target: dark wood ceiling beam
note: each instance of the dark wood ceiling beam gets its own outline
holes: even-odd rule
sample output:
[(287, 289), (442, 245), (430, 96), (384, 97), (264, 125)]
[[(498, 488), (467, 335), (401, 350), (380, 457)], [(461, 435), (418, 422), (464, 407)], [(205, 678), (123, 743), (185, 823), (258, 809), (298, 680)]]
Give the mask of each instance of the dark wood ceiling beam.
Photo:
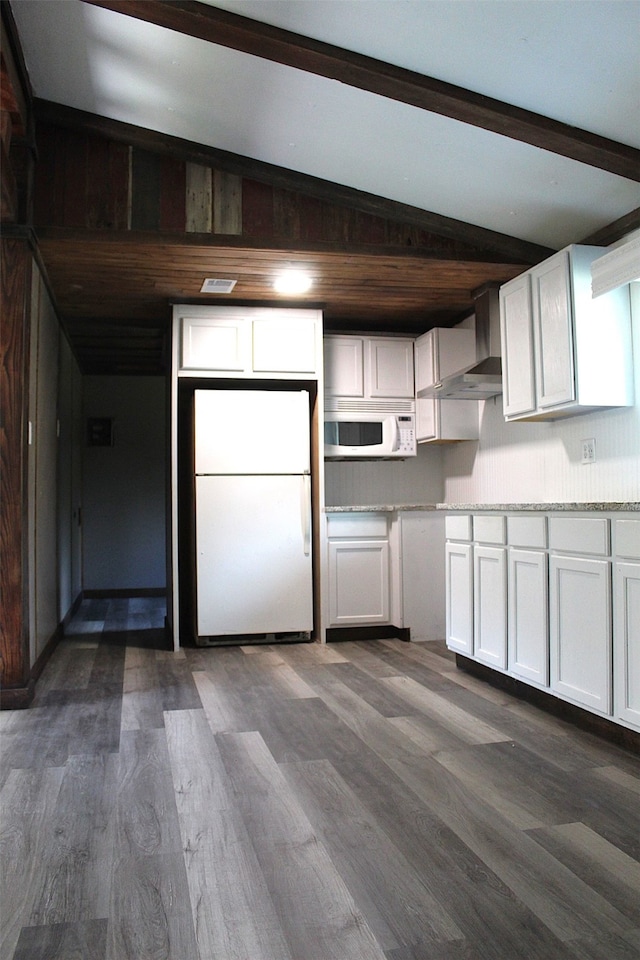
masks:
[(622, 217), (603, 227), (581, 240), (581, 244), (607, 246), (619, 240), (636, 229), (640, 229), (640, 208), (637, 208)]
[[(271, 238), (250, 238), (232, 235), (203, 233), (184, 233), (141, 231), (89, 230), (82, 228), (54, 227), (41, 227), (36, 230), (39, 241), (98, 243), (118, 247), (136, 248), (141, 244), (160, 249), (166, 247), (204, 249), (214, 254), (216, 250), (222, 253), (235, 251), (256, 257), (263, 253), (268, 258), (270, 254), (287, 255), (298, 260), (317, 255), (363, 256), (372, 259), (397, 258), (400, 263), (413, 260), (426, 263), (461, 262), (446, 255), (439, 256), (427, 253), (419, 247), (402, 247), (379, 244), (373, 245), (326, 241), (308, 241)], [(464, 262), (503, 265), (522, 264), (521, 260), (512, 254), (502, 257), (467, 257)], [(536, 247), (536, 256), (530, 261), (533, 265), (555, 252), (544, 247), (544, 254)]]
[[(296, 191), (324, 201), (416, 227), (443, 237), (476, 247), (480, 259), (498, 258), (502, 261), (532, 265), (546, 258), (555, 251), (546, 247), (362, 191), (205, 145), (192, 142), (40, 99), (35, 99), (34, 106), (37, 121), (84, 131), (89, 134), (124, 142), (137, 148), (175, 157), (187, 161), (210, 166), (291, 191)], [(233, 237), (226, 236), (225, 246), (233, 245)]]
[(636, 181), (640, 180), (640, 150), (518, 107), (394, 65), (191, 0), (84, 0), (90, 3), (200, 39), (334, 80), (508, 137)]

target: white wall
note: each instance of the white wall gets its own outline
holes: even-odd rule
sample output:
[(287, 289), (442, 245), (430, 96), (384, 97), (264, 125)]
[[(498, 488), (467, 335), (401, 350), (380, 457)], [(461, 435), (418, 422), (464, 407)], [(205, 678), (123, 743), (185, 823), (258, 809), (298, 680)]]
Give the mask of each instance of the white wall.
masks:
[(110, 447), (90, 447), (85, 444), (83, 451), (83, 590), (130, 590), (166, 587), (165, 519), (166, 501), (165, 379), (161, 377), (122, 377), (88, 376), (83, 379), (83, 412), (85, 431), (87, 417), (111, 417), (114, 421), (114, 445)]
[[(633, 283), (631, 289), (636, 403), (634, 407), (615, 409), (547, 423), (504, 423), (501, 397), (482, 402), (480, 413), (481, 432), (479, 442), (462, 443), (444, 450), (444, 501), (454, 503), (640, 501), (640, 283)], [(588, 438), (596, 438), (596, 462), (588, 465), (581, 464), (581, 440)]]
[(438, 502), (443, 499), (442, 457), (444, 448), (439, 445), (421, 444), (416, 457), (402, 461), (325, 461), (325, 504), (334, 506), (357, 505), (413, 504)]

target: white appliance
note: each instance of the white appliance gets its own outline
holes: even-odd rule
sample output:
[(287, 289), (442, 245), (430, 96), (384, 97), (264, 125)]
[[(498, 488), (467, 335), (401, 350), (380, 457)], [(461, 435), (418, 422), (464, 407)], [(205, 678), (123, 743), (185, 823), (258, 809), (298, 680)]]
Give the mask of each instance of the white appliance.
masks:
[(194, 391), (195, 447), (196, 639), (202, 646), (230, 636), (298, 634), (309, 634), (313, 627), (313, 587), (312, 583), (309, 394), (305, 391), (229, 390), (207, 389)]
[[(350, 409), (334, 410), (325, 410), (324, 421), (324, 459), (348, 459), (355, 458), (378, 459), (402, 459), (416, 455), (417, 450), (416, 443), (415, 415), (412, 409), (402, 412), (393, 412), (383, 408), (377, 409), (369, 409), (374, 403)], [(413, 401), (406, 405), (413, 409)]]

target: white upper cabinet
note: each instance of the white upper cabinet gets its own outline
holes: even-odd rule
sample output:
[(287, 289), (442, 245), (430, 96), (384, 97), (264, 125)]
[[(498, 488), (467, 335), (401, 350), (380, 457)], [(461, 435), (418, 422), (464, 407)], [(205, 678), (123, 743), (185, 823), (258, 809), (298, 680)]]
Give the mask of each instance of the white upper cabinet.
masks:
[(215, 370), (226, 373), (239, 373), (245, 371), (250, 354), (250, 330), (243, 318), (231, 317), (225, 319), (213, 316), (184, 316), (182, 322), (180, 369), (186, 370)]
[(562, 252), (543, 263), (531, 272), (532, 300), (535, 320), (534, 327), (534, 351), (538, 406), (543, 409), (554, 409), (574, 401), (576, 397), (576, 388), (574, 362), (574, 332), (572, 320), (572, 266), (569, 252)]
[(289, 314), (284, 311), (276, 316), (252, 321), (252, 368), (254, 373), (292, 373), (315, 374), (317, 366), (316, 333), (315, 324), (312, 317), (303, 317), (295, 313)]
[(177, 352), (176, 367), (180, 376), (195, 376), (266, 378), (273, 376), (316, 378), (321, 354), (322, 318), (319, 310), (186, 306), (174, 307), (174, 340)]
[(369, 395), (373, 398), (414, 398), (414, 345), (412, 339), (389, 338), (370, 338), (366, 341), (367, 361), (366, 369), (369, 373)]
[(473, 330), (452, 328), (433, 328), (415, 340), (416, 393), (431, 386), (443, 379), (473, 364), (476, 358), (475, 334)]
[(434, 328), (416, 339), (415, 344), (416, 425), (418, 442), (478, 439), (478, 404), (464, 400), (442, 400), (420, 397), (420, 391), (432, 386), (443, 378), (473, 364), (476, 357), (475, 334), (473, 330), (449, 328)]
[(325, 391), (328, 396), (346, 398), (369, 399), (414, 399), (414, 371), (413, 338), (343, 336), (331, 335), (324, 338)]
[(602, 407), (629, 406), (634, 403), (630, 311), (628, 288), (621, 288), (595, 298), (591, 294), (591, 262), (606, 248), (574, 245), (563, 250), (503, 286), (500, 291), (501, 337), (503, 364), (503, 406), (505, 419), (554, 419), (571, 416)]
[(506, 419), (535, 412), (536, 406), (533, 331), (533, 318), (531, 298), (531, 283), (529, 274), (525, 273), (500, 288), (501, 346), (503, 361), (503, 410)]
[(350, 397), (362, 399), (364, 395), (364, 339), (354, 336), (329, 336), (324, 338), (324, 376), (325, 392), (331, 396)]

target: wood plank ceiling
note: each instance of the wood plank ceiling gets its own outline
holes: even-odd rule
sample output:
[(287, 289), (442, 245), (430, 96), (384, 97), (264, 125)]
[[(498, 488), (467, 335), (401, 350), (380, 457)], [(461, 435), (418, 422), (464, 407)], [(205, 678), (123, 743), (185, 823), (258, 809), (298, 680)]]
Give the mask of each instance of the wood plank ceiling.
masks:
[[(175, 302), (238, 303), (282, 305), (284, 301), (275, 299), (271, 283), (285, 257), (287, 263), (303, 266), (314, 280), (311, 294), (295, 300), (296, 305), (322, 307), (326, 330), (380, 330), (417, 334), (435, 325), (447, 326), (467, 315), (472, 307), (472, 290), (489, 281), (500, 282), (520, 272), (523, 267), (510, 264), (437, 260), (418, 255), (325, 252), (321, 250), (287, 251), (214, 246), (196, 240), (188, 244), (135, 238), (129, 243), (119, 235), (111, 239), (93, 234), (72, 239), (53, 230), (42, 233), (39, 244), (71, 339), (85, 372), (158, 372), (158, 364), (163, 362), (163, 337), (168, 319), (168, 305)], [(237, 279), (233, 296), (197, 296), (205, 277)]]
[[(322, 307), (327, 330), (378, 330), (419, 333), (433, 326), (455, 324), (473, 309), (473, 291), (485, 284), (505, 281), (550, 253), (546, 248), (288, 170), (43, 101), (34, 102), (40, 157), (36, 168), (35, 225), (39, 251), (57, 307), (84, 373), (162, 373), (166, 367), (166, 339), (172, 302), (273, 304), (273, 277), (282, 264), (303, 265), (315, 280), (309, 294), (295, 303)], [(629, 178), (640, 179), (640, 151), (407, 71), (198, 3), (157, 0), (85, 0), (203, 39), (321, 74), (569, 156)], [(232, 295), (223, 298), (199, 294), (205, 276), (238, 280)], [(591, 240), (608, 243), (638, 222), (637, 213)]]

